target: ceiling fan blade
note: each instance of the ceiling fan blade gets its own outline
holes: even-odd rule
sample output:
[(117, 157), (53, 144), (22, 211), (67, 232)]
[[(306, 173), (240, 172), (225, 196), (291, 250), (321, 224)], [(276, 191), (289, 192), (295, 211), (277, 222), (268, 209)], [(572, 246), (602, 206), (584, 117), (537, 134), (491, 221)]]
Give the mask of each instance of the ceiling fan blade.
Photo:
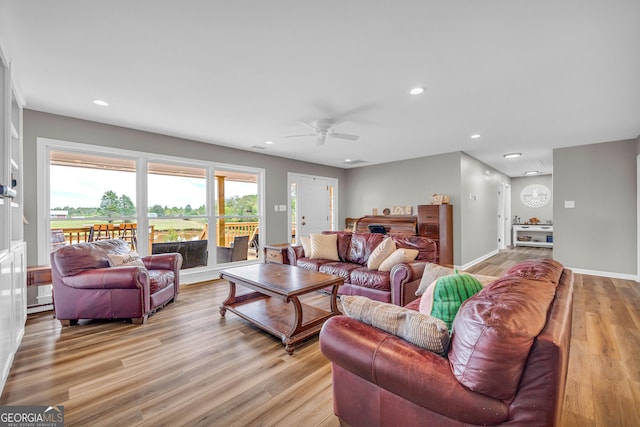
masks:
[(319, 130), (314, 124), (304, 121), (297, 121), (300, 123), (305, 125), (309, 127), (315, 131), (317, 132)]
[(304, 134), (290, 135), (284, 136), (284, 138), (303, 137), (310, 136), (315, 136), (318, 134), (316, 133), (312, 133), (308, 134)]
[(348, 134), (332, 132), (331, 135), (333, 137), (346, 140), (355, 141), (359, 139), (359, 136), (357, 135)]

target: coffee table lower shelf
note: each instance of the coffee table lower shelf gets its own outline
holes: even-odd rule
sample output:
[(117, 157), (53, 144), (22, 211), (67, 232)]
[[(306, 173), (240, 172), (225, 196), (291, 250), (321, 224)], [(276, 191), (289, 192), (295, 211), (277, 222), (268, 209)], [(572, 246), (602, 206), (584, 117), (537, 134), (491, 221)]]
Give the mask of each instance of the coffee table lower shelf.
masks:
[[(271, 263), (263, 263), (227, 269), (220, 272), (221, 277), (229, 282), (229, 296), (219, 307), (220, 315), (225, 316), (227, 310), (235, 314), (261, 329), (281, 339), (287, 353), (292, 354), (297, 343), (319, 334), (323, 324), (330, 317), (341, 314), (337, 305), (337, 288), (344, 283), (341, 277), (310, 271), (287, 265)], [(302, 303), (300, 297), (324, 289), (331, 289), (328, 310)], [(237, 285), (250, 292), (237, 294)]]
[[(230, 311), (261, 329), (281, 339), (287, 353), (292, 354), (295, 344), (318, 334), (325, 321), (336, 314), (310, 305), (298, 302), (292, 304), (283, 302), (278, 298), (265, 295), (257, 292), (241, 296), (249, 299), (220, 307), (220, 313), (224, 316), (223, 310)], [(298, 303), (301, 311), (301, 322), (296, 321), (296, 307)]]

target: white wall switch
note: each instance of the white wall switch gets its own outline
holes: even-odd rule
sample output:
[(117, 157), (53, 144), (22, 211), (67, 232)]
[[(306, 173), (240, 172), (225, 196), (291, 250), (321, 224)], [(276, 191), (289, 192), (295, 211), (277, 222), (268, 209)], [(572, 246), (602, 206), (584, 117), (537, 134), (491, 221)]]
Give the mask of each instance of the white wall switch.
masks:
[(279, 205), (274, 205), (274, 211), (277, 212), (279, 211)]
[(575, 202), (573, 201), (565, 201), (564, 203), (564, 207), (567, 208), (575, 208)]
[(287, 206), (285, 205), (279, 205), (279, 210), (282, 212), (286, 212), (287, 208)]

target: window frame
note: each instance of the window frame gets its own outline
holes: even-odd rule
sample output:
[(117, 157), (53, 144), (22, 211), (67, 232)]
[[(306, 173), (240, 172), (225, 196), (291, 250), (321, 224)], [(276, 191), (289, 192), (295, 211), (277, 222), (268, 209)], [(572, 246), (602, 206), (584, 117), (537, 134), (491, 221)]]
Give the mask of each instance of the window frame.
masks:
[[(50, 261), (50, 242), (48, 230), (50, 229), (50, 159), (52, 151), (76, 152), (80, 154), (87, 154), (136, 160), (136, 215), (134, 219), (138, 225), (138, 237), (140, 241), (148, 240), (148, 163), (159, 163), (204, 168), (206, 172), (206, 189), (207, 220), (209, 224), (214, 224), (217, 217), (215, 210), (215, 170), (230, 170), (257, 175), (258, 209), (257, 217), (260, 229), (266, 231), (265, 202), (265, 170), (260, 168), (187, 158), (90, 144), (39, 137), (37, 138), (36, 159), (37, 171), (36, 175), (38, 208), (36, 213), (38, 227), (43, 227), (47, 232), (37, 231), (37, 260), (39, 265), (48, 265)], [(181, 271), (181, 275), (188, 277), (200, 272), (205, 273), (222, 268), (224, 264), (215, 264), (215, 257), (209, 256), (209, 265)], [(215, 253), (215, 245), (211, 244), (217, 240), (217, 230), (210, 226), (209, 235), (216, 238), (209, 238), (209, 254)], [(246, 263), (261, 262), (264, 256), (260, 253), (257, 260), (246, 261)], [(148, 251), (144, 246), (139, 249), (144, 256)]]

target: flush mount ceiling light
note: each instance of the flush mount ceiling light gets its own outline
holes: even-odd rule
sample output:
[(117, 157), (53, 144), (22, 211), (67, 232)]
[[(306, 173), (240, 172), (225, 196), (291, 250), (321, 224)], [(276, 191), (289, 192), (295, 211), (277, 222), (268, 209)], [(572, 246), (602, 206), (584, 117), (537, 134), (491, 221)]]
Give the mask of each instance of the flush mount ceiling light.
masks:
[(472, 139), (477, 139), (481, 137), (481, 134), (477, 133), (475, 134), (473, 134), (469, 137)]
[(528, 171), (524, 172), (524, 175), (536, 175), (540, 172), (538, 171)]
[(520, 153), (507, 153), (509, 154), (505, 154), (502, 156), (506, 159), (509, 159), (521, 157), (522, 154)]
[(424, 88), (420, 87), (416, 87), (414, 88), (413, 88), (408, 92), (412, 95), (418, 95), (423, 93), (424, 92)]
[(109, 103), (107, 101), (99, 99), (97, 99), (93, 101), (93, 103), (99, 106), (109, 106)]

